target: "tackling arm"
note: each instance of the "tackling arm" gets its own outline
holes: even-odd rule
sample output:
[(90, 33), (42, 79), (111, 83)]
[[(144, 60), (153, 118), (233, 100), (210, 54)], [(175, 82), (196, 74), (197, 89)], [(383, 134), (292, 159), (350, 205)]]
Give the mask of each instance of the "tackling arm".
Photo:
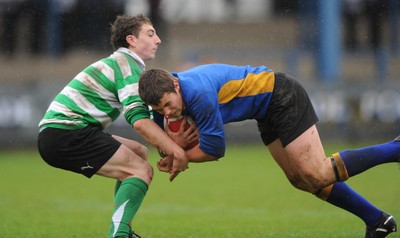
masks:
[(170, 178), (171, 181), (181, 172), (188, 168), (188, 159), (185, 154), (184, 150), (170, 139), (164, 131), (150, 119), (144, 118), (146, 119), (140, 119), (134, 122), (133, 125), (134, 129), (147, 141), (157, 148), (162, 151), (167, 155), (173, 158), (174, 161), (173, 166), (170, 172), (171, 175)]

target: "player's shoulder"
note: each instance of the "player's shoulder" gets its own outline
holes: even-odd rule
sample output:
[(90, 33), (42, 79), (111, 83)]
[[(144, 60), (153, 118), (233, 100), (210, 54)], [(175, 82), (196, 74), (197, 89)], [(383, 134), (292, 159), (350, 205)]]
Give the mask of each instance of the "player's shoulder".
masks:
[(135, 79), (136, 78), (140, 77), (139, 76), (143, 71), (141, 64), (130, 55), (123, 52), (115, 51), (113, 54), (106, 58), (102, 59), (102, 61), (108, 64), (117, 74), (121, 74), (124, 79), (128, 77), (133, 75)]

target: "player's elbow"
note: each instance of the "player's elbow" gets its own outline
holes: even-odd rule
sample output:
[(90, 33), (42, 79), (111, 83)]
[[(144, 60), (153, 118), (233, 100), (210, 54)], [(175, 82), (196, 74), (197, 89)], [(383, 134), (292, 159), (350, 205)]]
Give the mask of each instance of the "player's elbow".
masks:
[(139, 132), (144, 131), (146, 126), (146, 125), (144, 120), (138, 120), (136, 121), (132, 124), (132, 125), (135, 130)]
[(202, 148), (200, 145), (200, 149), (211, 158), (215, 158), (212, 160), (217, 160), (225, 156), (225, 147), (220, 147), (206, 148)]
[(193, 148), (195, 149), (193, 149), (186, 151), (186, 155), (189, 160), (189, 162), (199, 163), (204, 162), (215, 161), (219, 159), (219, 158), (209, 154), (199, 149)]
[(225, 156), (226, 145), (225, 144), (224, 138), (219, 136), (212, 136), (208, 135), (207, 137), (200, 137), (200, 147), (199, 145), (200, 150), (204, 152), (204, 153), (213, 157), (215, 157), (215, 161), (216, 160)]
[(211, 154), (205, 154), (204, 159), (206, 161), (220, 161), (218, 160), (224, 156), (224, 154), (220, 154), (216, 155), (215, 154), (209, 155)]

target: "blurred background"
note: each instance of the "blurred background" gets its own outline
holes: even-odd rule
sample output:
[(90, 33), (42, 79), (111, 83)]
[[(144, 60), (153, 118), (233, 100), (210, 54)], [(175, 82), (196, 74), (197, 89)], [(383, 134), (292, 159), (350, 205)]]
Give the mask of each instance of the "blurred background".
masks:
[[(174, 71), (183, 70), (199, 64), (214, 63), (265, 65), (274, 70), (288, 73), (297, 78), (308, 90), (320, 118), (319, 127), (323, 141), (333, 141), (356, 142), (362, 140), (386, 141), (399, 135), (400, 109), (400, 46), (399, 33), (400, 1), (396, 0), (96, 0), (0, 0), (0, 135), (0, 148), (25, 147), (36, 146), (37, 125), (54, 96), (77, 74), (88, 65), (112, 53), (109, 28), (116, 16), (122, 14), (143, 14), (151, 18), (162, 41), (157, 59), (148, 64), (147, 68), (159, 67)], [(228, 140), (237, 143), (261, 143), (254, 120), (227, 125)], [(121, 117), (108, 131), (141, 141)]]

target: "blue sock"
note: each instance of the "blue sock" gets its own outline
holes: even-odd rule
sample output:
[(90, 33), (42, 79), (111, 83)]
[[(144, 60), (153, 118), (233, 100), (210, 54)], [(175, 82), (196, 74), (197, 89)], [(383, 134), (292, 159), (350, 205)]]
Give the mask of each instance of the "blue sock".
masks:
[(368, 227), (376, 223), (380, 218), (382, 214), (381, 210), (377, 208), (368, 201), (353, 190), (344, 182), (337, 182), (333, 184), (333, 186), (330, 195), (326, 201), (333, 205), (334, 205), (354, 214), (363, 220)]
[(370, 168), (380, 164), (392, 162), (399, 162), (400, 156), (400, 142), (396, 141), (392, 141), (390, 142), (353, 150), (346, 150), (339, 153), (345, 164), (348, 174), (350, 177), (360, 173)]

